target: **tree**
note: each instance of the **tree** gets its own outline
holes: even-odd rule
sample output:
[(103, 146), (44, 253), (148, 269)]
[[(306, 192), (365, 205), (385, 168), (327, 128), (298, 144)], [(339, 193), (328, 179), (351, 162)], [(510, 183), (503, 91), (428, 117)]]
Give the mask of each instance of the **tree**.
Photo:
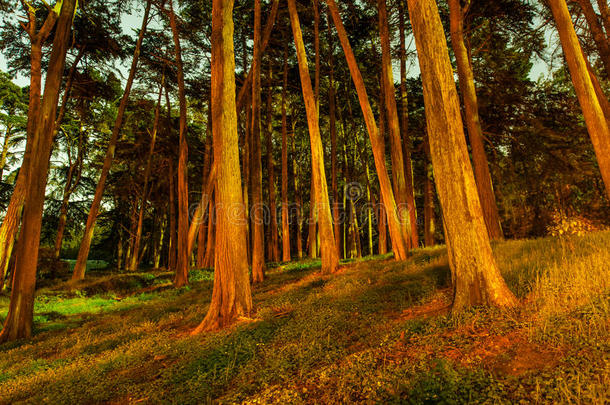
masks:
[(319, 120), (318, 111), (309, 73), (306, 53), (296, 7), (295, 0), (288, 0), (288, 5), (294, 40), (296, 48), (303, 95), (305, 103), (310, 139), (312, 172), (312, 181), (314, 185), (314, 201), (320, 236), (322, 267), (322, 272), (327, 274), (336, 272), (338, 261), (328, 195), (327, 183), (324, 168), (324, 160), (321, 137), (319, 130)]
[(393, 250), (397, 260), (405, 260), (407, 257), (407, 246), (402, 231), (400, 218), (398, 214), (395, 200), (385, 162), (385, 149), (383, 139), (378, 130), (368, 98), (365, 86), (353, 52), (340, 16), (339, 11), (334, 0), (326, 0), (332, 17), (348, 64), (352, 79), (356, 88), (361, 108), (363, 113), (370, 139), (373, 152), (376, 169), (379, 180), (383, 203), (385, 205)]
[(0, 333), (0, 342), (30, 337), (32, 330), (35, 284), (43, 209), (49, 162), (52, 146), (57, 106), (72, 22), (77, 0), (63, 0), (58, 18), (45, 84), (45, 89), (39, 112), (33, 119), (32, 130), (33, 141), (25, 198), (27, 202), (23, 213), (22, 228), (17, 251), (17, 256), (8, 315)]
[(149, 14), (151, 5), (151, 1), (147, 0), (141, 27), (135, 48), (129, 73), (122, 98), (120, 102), (116, 118), (110, 139), (107, 148), (103, 164), (87, 220), (83, 238), (81, 242), (78, 255), (73, 272), (72, 281), (83, 280), (85, 273), (87, 260), (90, 249), (96, 222), (108, 175), (110, 171), (114, 157), (118, 139), (121, 129), (126, 108), (136, 72), (142, 43), (149, 20)]
[(516, 299), (503, 280), (494, 258), (486, 230), (473, 172), (469, 161), (457, 94), (443, 29), (435, 0), (408, 0), (408, 7), (417, 49), (422, 77), (430, 149), (437, 187), (445, 224), (449, 259), (454, 282), (453, 310), (457, 311), (472, 305), (487, 304), (502, 306), (516, 305)]
[(605, 186), (607, 194), (610, 198), (610, 132), (608, 122), (605, 118), (603, 111), (594, 89), (587, 67), (565, 0), (548, 0), (552, 11), (572, 80), (595, 151), (599, 167)]
[(211, 76), (212, 124), (214, 159), (217, 169), (216, 196), (216, 239), (213, 294), (208, 313), (203, 321), (192, 333), (197, 333), (224, 327), (240, 316), (249, 316), (252, 306), (252, 300), (248, 272), (245, 217), (242, 198), (237, 131), (237, 120), (235, 104), (235, 68), (233, 38), (233, 0), (212, 0), (212, 67)]
[(465, 108), (464, 116), (466, 121), (471, 148), (477, 189), (483, 210), (486, 226), (491, 239), (503, 239), (502, 231), (487, 158), (483, 142), (483, 137), (478, 108), (478, 104), (470, 58), (465, 44), (463, 22), (465, 13), (459, 0), (449, 0), (450, 18), (450, 33), (452, 45), (456, 59), (460, 87)]

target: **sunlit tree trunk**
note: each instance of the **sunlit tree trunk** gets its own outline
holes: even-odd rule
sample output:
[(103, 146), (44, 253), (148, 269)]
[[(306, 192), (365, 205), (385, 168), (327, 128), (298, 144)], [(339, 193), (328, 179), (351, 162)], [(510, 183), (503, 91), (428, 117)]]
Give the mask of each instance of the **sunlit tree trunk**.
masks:
[(414, 194), (415, 194), (414, 186), (412, 160), (411, 156), (412, 148), (412, 143), (409, 130), (408, 119), (407, 75), (406, 64), (405, 24), (404, 2), (398, 2), (399, 14), (400, 56), (400, 124), (403, 141), (403, 149), (405, 177), (407, 193), (406, 197), (411, 228), (410, 237), (411, 235), (411, 246), (415, 249), (419, 244), (417, 217), (417, 212)]
[(512, 306), (517, 303), (516, 298), (505, 284), (494, 258), (486, 229), (472, 168), (469, 159), (455, 84), (444, 32), (435, 0), (407, 0), (417, 48), (422, 79), (430, 148), (438, 192), (446, 224), (446, 236), (450, 266), (455, 277), (453, 306), (454, 312), (476, 304), (491, 304), (501, 306)]
[(112, 133), (107, 148), (105, 157), (88, 216), (83, 237), (80, 246), (72, 277), (74, 281), (83, 279), (85, 274), (86, 266), (97, 218), (103, 196), (106, 180), (111, 168), (114, 157), (116, 146), (120, 132), (131, 89), (135, 76), (142, 43), (148, 23), (151, 4), (149, 0), (146, 5), (141, 27), (131, 64), (129, 75), (127, 79), (124, 92), (120, 102)]
[(212, 13), (212, 88), (212, 113), (214, 161), (217, 167), (216, 197), (217, 201), (216, 210), (217, 219), (214, 282), (212, 300), (206, 317), (193, 333), (221, 328), (229, 324), (235, 319), (242, 316), (249, 316), (252, 308), (252, 301), (246, 252), (246, 240), (245, 213), (235, 211), (243, 210), (237, 129), (237, 120), (235, 104), (235, 67), (233, 41), (233, 0), (213, 0)]
[(338, 265), (338, 258), (336, 250), (326, 179), (324, 168), (324, 160), (322, 144), (319, 128), (319, 120), (315, 97), (311, 84), (306, 53), (296, 7), (295, 0), (288, 0), (288, 5), (294, 40), (297, 52), (302, 91), (305, 103), (310, 139), (312, 162), (312, 181), (314, 185), (315, 204), (320, 233), (322, 268), (322, 273), (334, 273)]
[(548, 0), (551, 8), (559, 34), (564, 54), (568, 65), (572, 80), (583, 114), (588, 131), (593, 144), (601, 174), (605, 185), (606, 193), (610, 198), (610, 134), (609, 125), (605, 118), (603, 111), (594, 89), (572, 22), (565, 0)]
[(488, 161), (483, 142), (483, 137), (478, 108), (478, 104), (470, 58), (465, 43), (463, 25), (464, 14), (459, 0), (449, 0), (450, 16), (450, 33), (453, 50), (456, 57), (459, 82), (465, 108), (465, 117), (471, 149), (476, 183), (487, 229), (491, 239), (502, 239), (503, 235), (490, 173)]
[(0, 337), (0, 342), (10, 341), (31, 337), (33, 320), (34, 298), (41, 227), (50, 156), (52, 148), (54, 128), (62, 78), (76, 0), (64, 0), (58, 18), (45, 83), (44, 94), (40, 107), (40, 115), (35, 117), (32, 127), (33, 142), (25, 196), (27, 203), (24, 208), (21, 232), (18, 246), (9, 307)]
[(382, 54), (382, 77), (384, 98), (389, 130), (391, 148), (392, 176), (394, 194), (396, 201), (403, 237), (408, 246), (412, 243), (410, 217), (407, 199), (408, 192), (405, 174), (405, 166), (403, 152), (403, 142), (401, 138), (399, 118), (395, 95), (395, 86), (392, 69), (392, 63), (390, 39), (387, 10), (386, 9), (386, 0), (378, 0), (378, 10), (379, 26)]
[(264, 278), (265, 252), (264, 231), (264, 212), (262, 192), (261, 136), (260, 113), (261, 97), (261, 53), (260, 49), (261, 45), (261, 0), (255, 0), (254, 5), (254, 27), (252, 71), (253, 71), (252, 92), (251, 150), (251, 168), (252, 206), (251, 210), (252, 226), (252, 282), (257, 283), (262, 282)]
[(187, 109), (183, 69), (182, 56), (179, 33), (173, 8), (173, 0), (169, 0), (169, 16), (174, 46), (178, 88), (178, 94), (180, 115), (179, 122), (179, 151), (177, 191), (178, 199), (178, 217), (176, 265), (174, 280), (174, 286), (179, 287), (188, 284), (189, 255), (188, 244), (189, 216), (188, 185), (188, 171), (187, 116)]
[(405, 260), (407, 257), (407, 246), (404, 238), (391, 184), (388, 174), (385, 162), (385, 154), (384, 141), (378, 130), (368, 98), (364, 82), (358, 66), (339, 13), (338, 9), (334, 0), (327, 0), (328, 5), (348, 64), (353, 81), (357, 91), (360, 104), (364, 117), (369, 135), (373, 152), (376, 170), (378, 175), (383, 202), (386, 207), (391, 240), (395, 256), (397, 260)]
[(138, 218), (134, 243), (133, 251), (129, 265), (129, 271), (136, 271), (139, 264), (139, 255), (142, 232), (144, 213), (146, 209), (146, 204), (148, 197), (148, 185), (153, 155), (154, 153), (157, 134), (160, 116), (161, 99), (163, 94), (164, 82), (165, 76), (163, 75), (159, 89), (158, 98), (154, 115), (154, 119), (149, 148), (149, 153), (147, 158), (147, 162), (145, 167), (141, 201), (138, 214)]
[(281, 107), (282, 117), (282, 149), (281, 153), (282, 165), (282, 177), (281, 194), (282, 204), (281, 209), (282, 231), (282, 259), (285, 263), (291, 260), (290, 237), (288, 195), (288, 129), (286, 105), (286, 100), (288, 79), (287, 45), (284, 49), (283, 74), (283, 81)]

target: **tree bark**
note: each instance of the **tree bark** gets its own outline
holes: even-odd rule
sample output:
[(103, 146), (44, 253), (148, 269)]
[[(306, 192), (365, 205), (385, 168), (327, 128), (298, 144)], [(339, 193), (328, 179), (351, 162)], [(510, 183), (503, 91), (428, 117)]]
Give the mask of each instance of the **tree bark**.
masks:
[(269, 207), (270, 215), (270, 250), (269, 258), (276, 263), (280, 259), (279, 250), (279, 242), (276, 197), (275, 164), (273, 154), (273, 118), (272, 89), (271, 85), (273, 76), (271, 66), (269, 67), (269, 83), (266, 107), (267, 112), (266, 139), (266, 147), (267, 159)]
[(303, 95), (305, 103), (309, 131), (312, 160), (312, 180), (314, 184), (315, 204), (320, 233), (322, 268), (322, 273), (328, 274), (336, 272), (338, 261), (329, 202), (326, 177), (324, 167), (324, 160), (322, 144), (319, 128), (319, 120), (314, 93), (311, 84), (311, 79), (309, 74), (307, 58), (303, 41), (295, 0), (288, 0), (289, 14), (296, 48)]
[(212, 115), (214, 160), (217, 166), (216, 199), (216, 212), (217, 218), (214, 284), (211, 304), (206, 317), (193, 333), (217, 329), (228, 325), (236, 318), (249, 315), (252, 308), (252, 299), (248, 273), (248, 266), (246, 252), (246, 238), (245, 215), (243, 211), (237, 130), (237, 120), (235, 104), (235, 69), (233, 39), (233, 0), (213, 0), (212, 13)]
[(426, 176), (424, 190), (424, 242), (426, 247), (430, 247), (435, 245), (435, 221), (434, 198), (433, 171), (431, 161), (430, 151), (427, 132), (424, 139), (424, 147), (426, 159), (425, 162), (426, 172)]
[(83, 238), (80, 245), (79, 251), (73, 272), (72, 280), (76, 281), (84, 279), (85, 271), (96, 222), (104, 192), (106, 180), (111, 168), (114, 157), (116, 146), (120, 132), (131, 89), (135, 76), (142, 43), (148, 23), (151, 4), (150, 0), (148, 0), (146, 4), (145, 10), (140, 31), (133, 56), (129, 74), (123, 95), (121, 99), (112, 133), (107, 148), (102, 168), (88, 216)]
[(483, 137), (478, 108), (478, 104), (470, 58), (465, 43), (463, 25), (464, 14), (459, 0), (449, 0), (450, 18), (450, 33), (452, 45), (456, 59), (460, 87), (465, 108), (465, 117), (472, 154), (472, 158), (476, 183), (488, 233), (491, 239), (503, 239), (503, 234), (487, 158), (483, 142)]
[(174, 45), (177, 74), (178, 92), (180, 116), (179, 121), (179, 151), (177, 192), (178, 196), (178, 210), (177, 249), (176, 267), (175, 271), (174, 282), (175, 287), (181, 287), (188, 284), (188, 274), (190, 253), (188, 249), (189, 216), (188, 185), (188, 168), (187, 119), (187, 109), (182, 58), (180, 41), (176, 18), (173, 8), (173, 0), (169, 0), (169, 15), (170, 23)]
[(350, 70), (351, 76), (357, 91), (360, 104), (364, 117), (369, 135), (373, 152), (376, 170), (378, 175), (383, 202), (386, 207), (388, 218), (389, 227), (393, 250), (397, 260), (406, 260), (408, 252), (406, 242), (404, 238), (391, 184), (388, 174), (385, 162), (385, 151), (384, 142), (378, 130), (368, 98), (364, 82), (356, 61), (337, 7), (334, 0), (326, 0), (330, 11)]
[(288, 129), (286, 105), (286, 99), (288, 83), (288, 73), (287, 50), (287, 46), (285, 46), (284, 51), (283, 74), (282, 101), (281, 100), (282, 122), (282, 153), (281, 157), (282, 161), (282, 179), (281, 192), (282, 204), (281, 209), (282, 231), (282, 260), (287, 263), (291, 260), (290, 237), (288, 194)]
[(408, 0), (408, 6), (420, 63), (431, 155), (438, 192), (446, 224), (446, 236), (450, 266), (455, 277), (454, 288), (453, 310), (458, 311), (471, 305), (490, 304), (501, 306), (513, 306), (518, 302), (504, 282), (494, 258), (484, 221), (473, 172), (469, 159), (454, 79), (444, 32), (435, 0)]
[(250, 161), (251, 167), (250, 171), (252, 196), (251, 220), (252, 224), (252, 282), (257, 283), (262, 282), (264, 278), (265, 252), (264, 246), (264, 211), (262, 195), (262, 179), (260, 113), (261, 97), (260, 93), (261, 85), (261, 38), (261, 0), (255, 0), (254, 5), (254, 21), (253, 52), (252, 69), (253, 73), (252, 88), (252, 103), (251, 140), (251, 157)]
[(55, 31), (52, 50), (46, 77), (44, 94), (40, 107), (40, 114), (35, 117), (32, 128), (33, 142), (25, 196), (27, 203), (24, 209), (22, 225), (16, 260), (8, 314), (0, 334), (0, 342), (10, 341), (31, 337), (33, 320), (34, 298), (41, 226), (50, 156), (52, 148), (54, 128), (62, 78), (76, 0), (63, 0)]
[(568, 65), (572, 80), (583, 114), (588, 131), (593, 144), (607, 195), (610, 198), (610, 130), (590, 77), (583, 55), (565, 0), (550, 0), (549, 3), (556, 23), (565, 57)]

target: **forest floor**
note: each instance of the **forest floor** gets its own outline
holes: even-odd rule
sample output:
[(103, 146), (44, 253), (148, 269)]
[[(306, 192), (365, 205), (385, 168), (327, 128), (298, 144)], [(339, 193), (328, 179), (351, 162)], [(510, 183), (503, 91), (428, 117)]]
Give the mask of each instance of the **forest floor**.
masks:
[[(255, 315), (222, 332), (193, 336), (188, 333), (203, 319), (212, 293), (212, 273), (206, 269), (191, 272), (191, 285), (177, 290), (170, 285), (170, 273), (155, 271), (121, 274), (92, 271), (85, 282), (71, 288), (63, 282), (40, 289), (35, 306), (35, 335), (31, 340), (0, 345), (0, 403), (207, 403), (468, 403), (608, 403), (610, 393), (610, 232), (597, 232), (580, 237), (509, 241), (493, 246), (504, 277), (522, 304), (510, 312), (480, 307), (458, 314), (449, 313), (450, 295), (446, 250), (442, 247), (415, 250), (407, 262), (396, 262), (387, 257), (375, 257), (344, 264), (339, 273), (330, 277), (319, 275), (319, 262), (309, 261), (285, 264), (269, 269), (267, 281), (254, 287)], [(4, 319), (9, 298), (0, 295), (0, 322)]]

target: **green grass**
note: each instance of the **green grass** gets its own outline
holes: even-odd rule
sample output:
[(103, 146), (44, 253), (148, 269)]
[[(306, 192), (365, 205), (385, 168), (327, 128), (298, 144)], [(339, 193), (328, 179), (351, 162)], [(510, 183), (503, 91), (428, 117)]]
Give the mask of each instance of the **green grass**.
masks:
[[(0, 403), (24, 402), (79, 403), (107, 402), (184, 403), (356, 403), (606, 403), (610, 397), (610, 341), (608, 331), (610, 320), (610, 231), (566, 239), (551, 238), (497, 243), (493, 250), (506, 280), (523, 304), (510, 312), (478, 307), (454, 316), (447, 312), (450, 296), (447, 256), (444, 247), (417, 249), (407, 262), (394, 262), (388, 255), (347, 262), (337, 275), (321, 276), (316, 259), (270, 266), (266, 282), (254, 287), (254, 318), (217, 333), (195, 336), (188, 334), (205, 316), (211, 294), (213, 274), (209, 269), (192, 270), (190, 286), (177, 290), (170, 286), (170, 273), (156, 272), (93, 276), (75, 287), (59, 284), (39, 291), (35, 306), (35, 335), (30, 341), (0, 345)], [(0, 321), (6, 315), (7, 297), (0, 297)]]

